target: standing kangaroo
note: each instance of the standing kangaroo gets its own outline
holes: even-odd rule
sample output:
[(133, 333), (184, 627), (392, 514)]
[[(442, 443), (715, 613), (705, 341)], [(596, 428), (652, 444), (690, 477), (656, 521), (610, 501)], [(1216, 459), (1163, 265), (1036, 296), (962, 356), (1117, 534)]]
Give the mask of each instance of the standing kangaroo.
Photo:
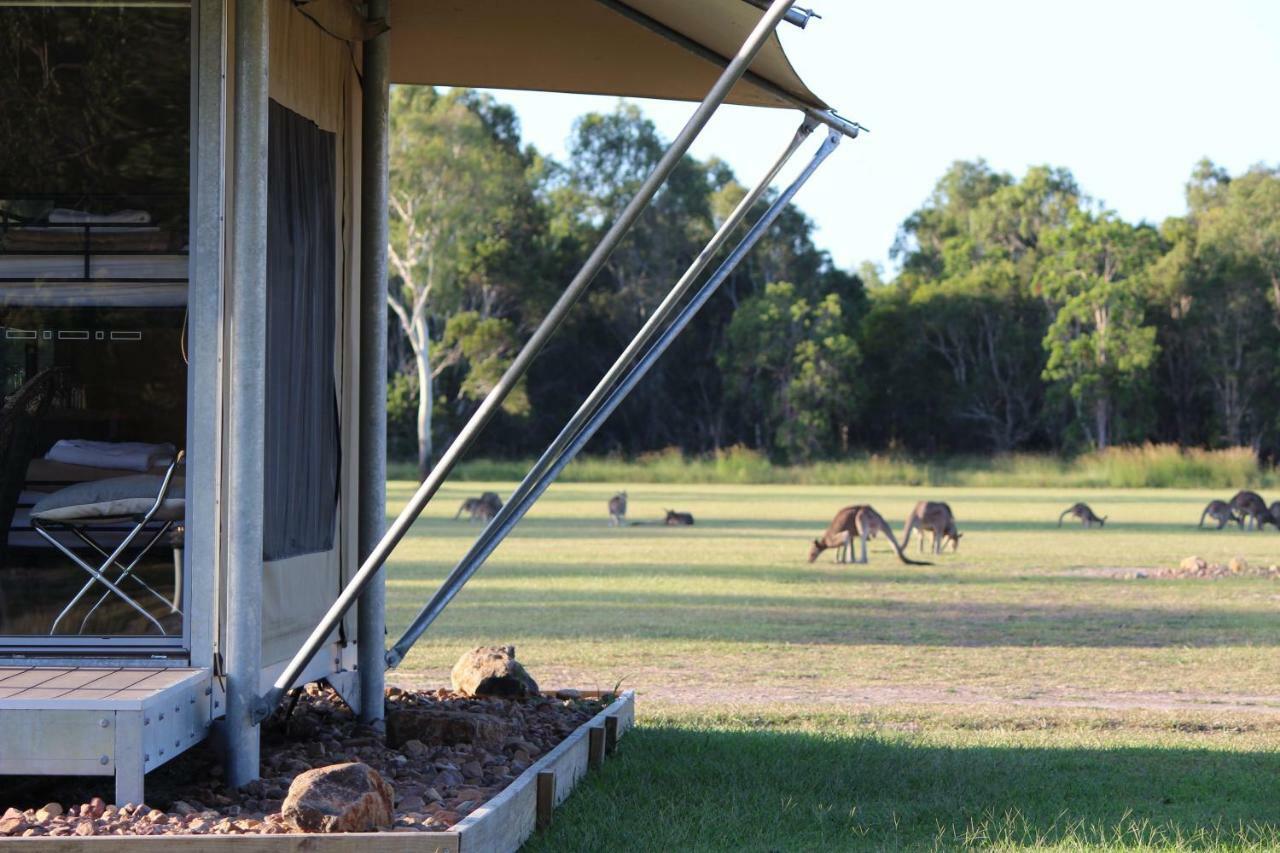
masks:
[[(853, 562), (868, 563), (867, 540), (883, 532), (901, 561), (909, 565), (932, 565), (926, 562), (916, 561), (906, 557), (887, 522), (870, 505), (852, 505), (838, 511), (823, 536), (814, 540), (811, 546), (808, 559), (812, 564), (823, 551), (832, 548), (837, 548), (836, 562)], [(861, 559), (854, 559), (853, 541), (856, 536), (861, 544)]]
[(1205, 517), (1211, 517), (1218, 522), (1216, 529), (1220, 530), (1230, 523), (1235, 523), (1243, 528), (1243, 521), (1232, 509), (1230, 503), (1219, 500), (1213, 500), (1206, 507), (1201, 515), (1198, 527), (1204, 527)]
[(610, 526), (620, 526), (624, 524), (627, 510), (627, 494), (625, 490), (611, 497), (608, 503), (608, 510), (610, 517)]
[(1251, 491), (1241, 490), (1231, 499), (1230, 504), (1231, 509), (1238, 513), (1245, 522), (1242, 526), (1246, 529), (1262, 529), (1265, 524), (1269, 523), (1280, 529), (1280, 520), (1273, 515), (1260, 495)]
[(958, 542), (963, 534), (958, 532), (954, 515), (948, 504), (944, 502), (919, 501), (909, 514), (904, 524), (903, 547), (908, 545), (914, 529), (918, 527), (920, 531), (921, 550), (924, 550), (924, 531), (932, 532), (932, 552), (940, 555), (949, 541), (953, 545), (953, 550), (958, 551)]
[(1086, 503), (1077, 503), (1060, 514), (1058, 527), (1062, 527), (1064, 519), (1069, 515), (1080, 520), (1085, 528), (1090, 528), (1096, 525), (1100, 527), (1104, 526), (1107, 516), (1098, 517)]

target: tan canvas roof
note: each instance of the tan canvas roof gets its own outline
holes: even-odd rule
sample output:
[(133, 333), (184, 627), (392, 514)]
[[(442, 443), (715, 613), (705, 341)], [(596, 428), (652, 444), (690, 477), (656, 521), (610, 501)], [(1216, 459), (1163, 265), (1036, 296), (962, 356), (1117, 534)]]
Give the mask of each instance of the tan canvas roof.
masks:
[[(539, 90), (680, 100), (701, 100), (720, 71), (717, 67), (594, 0), (390, 0), (391, 78), (394, 83)], [(629, 5), (725, 57), (733, 57), (763, 12), (742, 0), (627, 0)], [(775, 35), (759, 53), (751, 69), (809, 106), (824, 110), (827, 106), (805, 86), (792, 67)], [(790, 106), (776, 95), (743, 80), (728, 98), (733, 103), (773, 107)]]

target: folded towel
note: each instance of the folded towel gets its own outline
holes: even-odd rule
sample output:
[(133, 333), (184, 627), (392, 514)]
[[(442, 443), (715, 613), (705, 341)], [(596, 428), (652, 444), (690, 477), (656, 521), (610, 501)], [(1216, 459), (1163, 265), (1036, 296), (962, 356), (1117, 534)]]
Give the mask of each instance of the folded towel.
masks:
[(144, 472), (171, 464), (177, 449), (171, 444), (153, 444), (134, 442), (118, 443), (71, 439), (57, 441), (45, 456), (46, 460), (82, 466)]
[(48, 222), (52, 224), (148, 224), (152, 221), (150, 215), (147, 211), (133, 210), (122, 210), (107, 214), (95, 214), (78, 210), (57, 208), (49, 212)]

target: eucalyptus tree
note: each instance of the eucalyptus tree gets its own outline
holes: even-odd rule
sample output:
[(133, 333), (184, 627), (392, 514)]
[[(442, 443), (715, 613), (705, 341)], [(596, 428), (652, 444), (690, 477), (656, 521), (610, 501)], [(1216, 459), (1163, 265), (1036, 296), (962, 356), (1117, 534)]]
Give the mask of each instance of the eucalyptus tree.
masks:
[[(390, 107), (389, 264), (388, 303), (412, 352), (417, 385), (417, 465), (424, 476), (431, 463), (434, 382), (441, 372), (432, 365), (433, 342), (444, 332), (446, 316), (479, 301), (479, 320), (493, 313), (495, 304), (492, 262), (509, 250), (510, 240), (522, 221), (522, 202), (530, 198), (525, 163), (501, 127), (487, 121), (482, 109), (492, 105), (473, 93), (456, 90), (444, 95), (429, 87), (395, 87)], [(466, 339), (475, 342), (475, 328), (454, 338), (445, 366), (462, 363)], [(492, 342), (510, 335), (510, 328), (488, 325), (486, 339)], [(478, 353), (469, 350), (469, 364), (484, 361)], [(519, 394), (508, 405), (520, 406)]]
[(1118, 402), (1132, 392), (1145, 377), (1158, 351), (1154, 327), (1146, 322), (1146, 275), (1148, 266), (1159, 254), (1158, 234), (1150, 226), (1128, 224), (1111, 212), (1078, 211), (1071, 216), (1068, 224), (1047, 230), (1042, 236), (1046, 255), (1037, 270), (1036, 287), (1057, 313), (1043, 341), (1048, 357), (1042, 376), (1065, 387), (1075, 407), (1079, 424), (1092, 445), (1103, 450), (1111, 444)]

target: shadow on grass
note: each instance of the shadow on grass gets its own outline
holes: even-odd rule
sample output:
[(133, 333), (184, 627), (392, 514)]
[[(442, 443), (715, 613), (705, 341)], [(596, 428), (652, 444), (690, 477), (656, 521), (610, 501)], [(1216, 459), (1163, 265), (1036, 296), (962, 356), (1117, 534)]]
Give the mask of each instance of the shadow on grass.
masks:
[(921, 745), (869, 736), (833, 736), (796, 732), (757, 732), (660, 726), (639, 728), (627, 736), (601, 773), (591, 775), (557, 813), (550, 831), (534, 837), (523, 850), (758, 851), (933, 849), (1051, 845), (1175, 849), (1273, 849), (1280, 841), (1274, 795), (1280, 753), (1218, 751), (1182, 748), (1047, 748)]

